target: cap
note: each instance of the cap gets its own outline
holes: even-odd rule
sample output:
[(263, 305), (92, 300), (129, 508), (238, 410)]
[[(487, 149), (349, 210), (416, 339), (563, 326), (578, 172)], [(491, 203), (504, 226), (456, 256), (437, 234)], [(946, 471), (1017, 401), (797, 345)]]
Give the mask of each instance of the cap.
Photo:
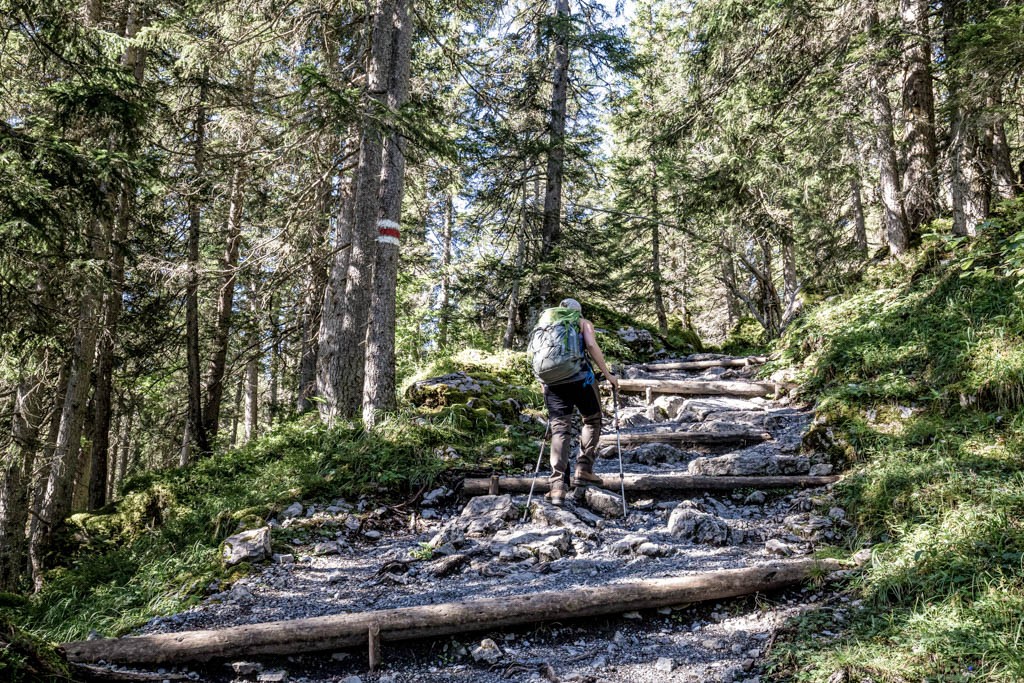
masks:
[(576, 300), (572, 298), (565, 298), (560, 302), (559, 306), (563, 308), (568, 308), (580, 312), (582, 309), (581, 304)]

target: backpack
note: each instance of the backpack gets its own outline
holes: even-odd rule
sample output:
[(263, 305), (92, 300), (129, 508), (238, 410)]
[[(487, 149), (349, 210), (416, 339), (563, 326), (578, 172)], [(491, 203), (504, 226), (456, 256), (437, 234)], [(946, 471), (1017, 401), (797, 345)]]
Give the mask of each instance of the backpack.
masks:
[(586, 365), (582, 337), (579, 324), (580, 312), (572, 309), (557, 307), (545, 310), (535, 328), (531, 331), (527, 351), (531, 354), (533, 371), (536, 377), (544, 384), (553, 385), (568, 381), (585, 369)]

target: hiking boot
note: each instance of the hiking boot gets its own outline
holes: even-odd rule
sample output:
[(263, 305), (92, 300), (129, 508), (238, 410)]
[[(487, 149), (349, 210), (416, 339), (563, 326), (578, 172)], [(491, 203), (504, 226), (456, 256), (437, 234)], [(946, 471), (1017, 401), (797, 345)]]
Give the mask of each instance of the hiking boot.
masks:
[(572, 485), (577, 487), (595, 485), (600, 487), (604, 484), (602, 478), (591, 471), (576, 468), (572, 481)]
[(557, 480), (551, 483), (550, 491), (545, 495), (545, 499), (549, 501), (552, 505), (560, 506), (564, 505), (566, 494), (566, 486), (564, 482), (560, 480)]

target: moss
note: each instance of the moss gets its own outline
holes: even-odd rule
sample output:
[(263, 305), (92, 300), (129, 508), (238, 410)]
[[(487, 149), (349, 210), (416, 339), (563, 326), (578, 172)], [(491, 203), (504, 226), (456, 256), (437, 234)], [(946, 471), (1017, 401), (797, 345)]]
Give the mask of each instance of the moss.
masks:
[(1024, 312), (1021, 277), (1014, 264), (1024, 209), (996, 219), (976, 241), (936, 235), (906, 260), (869, 267), (859, 289), (809, 308), (777, 346), (783, 361), (796, 364), (810, 397), (818, 399), (820, 420), (805, 437), (805, 448), (823, 451), (850, 468), (836, 492), (857, 528), (856, 542), (875, 544), (874, 562), (850, 587), (866, 608), (852, 611), (841, 637), (827, 640), (815, 636), (831, 621), (830, 611), (813, 611), (792, 623), (790, 635), (778, 643), (772, 654), (776, 675), (787, 680), (822, 681), (840, 668), (853, 680), (1016, 681), (1024, 679), (1024, 657), (1019, 646), (1024, 600), (1024, 437)]
[(14, 683), (37, 683), (64, 682), (73, 680), (66, 662), (54, 647), (18, 629), (0, 613), (0, 679)]

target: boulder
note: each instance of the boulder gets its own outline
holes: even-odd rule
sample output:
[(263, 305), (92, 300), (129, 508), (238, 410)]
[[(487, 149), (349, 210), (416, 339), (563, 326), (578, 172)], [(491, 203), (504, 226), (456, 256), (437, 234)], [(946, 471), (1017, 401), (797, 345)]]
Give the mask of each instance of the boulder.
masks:
[(592, 510), (606, 517), (619, 517), (623, 516), (623, 508), (622, 499), (620, 496), (596, 487), (588, 487), (586, 490), (586, 504)]
[(467, 402), (470, 398), (482, 395), (484, 389), (490, 382), (483, 380), (477, 380), (464, 372), (458, 372), (432, 378), (413, 383), (406, 391), (406, 396), (415, 406), (440, 407)]
[(493, 496), (480, 496), (470, 499), (458, 518), (458, 524), (467, 536), (482, 536), (492, 534), (496, 531), (505, 527), (507, 522), (513, 520), (517, 517), (517, 511), (513, 504), (511, 494)]
[(760, 411), (762, 407), (754, 401), (739, 398), (721, 397), (707, 397), (686, 400), (681, 409), (694, 414), (702, 421), (710, 413), (726, 411)]
[(668, 524), (668, 532), (674, 536), (696, 542), (722, 546), (728, 544), (731, 536), (730, 527), (725, 521), (714, 515), (703, 512), (691, 505), (684, 503), (678, 506), (671, 514)]
[(302, 504), (297, 501), (286, 508), (281, 513), (281, 517), (285, 519), (295, 518), (303, 514), (304, 508)]
[(682, 397), (671, 395), (660, 395), (653, 401), (652, 405), (663, 411), (666, 416), (671, 420), (675, 420), (686, 401)]
[(636, 354), (645, 355), (651, 354), (658, 350), (660, 345), (656, 341), (653, 335), (648, 330), (629, 327), (620, 329), (616, 333), (620, 341)]
[(226, 567), (234, 566), (242, 562), (258, 562), (271, 557), (271, 533), (268, 526), (257, 529), (245, 531), (225, 539), (222, 545), (222, 556)]
[(808, 458), (801, 456), (791, 456), (777, 455), (767, 449), (755, 449), (714, 457), (699, 457), (690, 462), (688, 466), (688, 473), (692, 475), (717, 476), (751, 476), (796, 475), (807, 474), (810, 468)]
[(647, 443), (623, 452), (623, 459), (628, 462), (649, 465), (668, 462), (682, 462), (689, 459), (686, 452), (669, 444), (661, 443)]
[(542, 561), (552, 561), (574, 553), (571, 534), (567, 529), (561, 528), (560, 529), (526, 530), (500, 532), (494, 536), (495, 547), (499, 549), (503, 546), (527, 550)]

